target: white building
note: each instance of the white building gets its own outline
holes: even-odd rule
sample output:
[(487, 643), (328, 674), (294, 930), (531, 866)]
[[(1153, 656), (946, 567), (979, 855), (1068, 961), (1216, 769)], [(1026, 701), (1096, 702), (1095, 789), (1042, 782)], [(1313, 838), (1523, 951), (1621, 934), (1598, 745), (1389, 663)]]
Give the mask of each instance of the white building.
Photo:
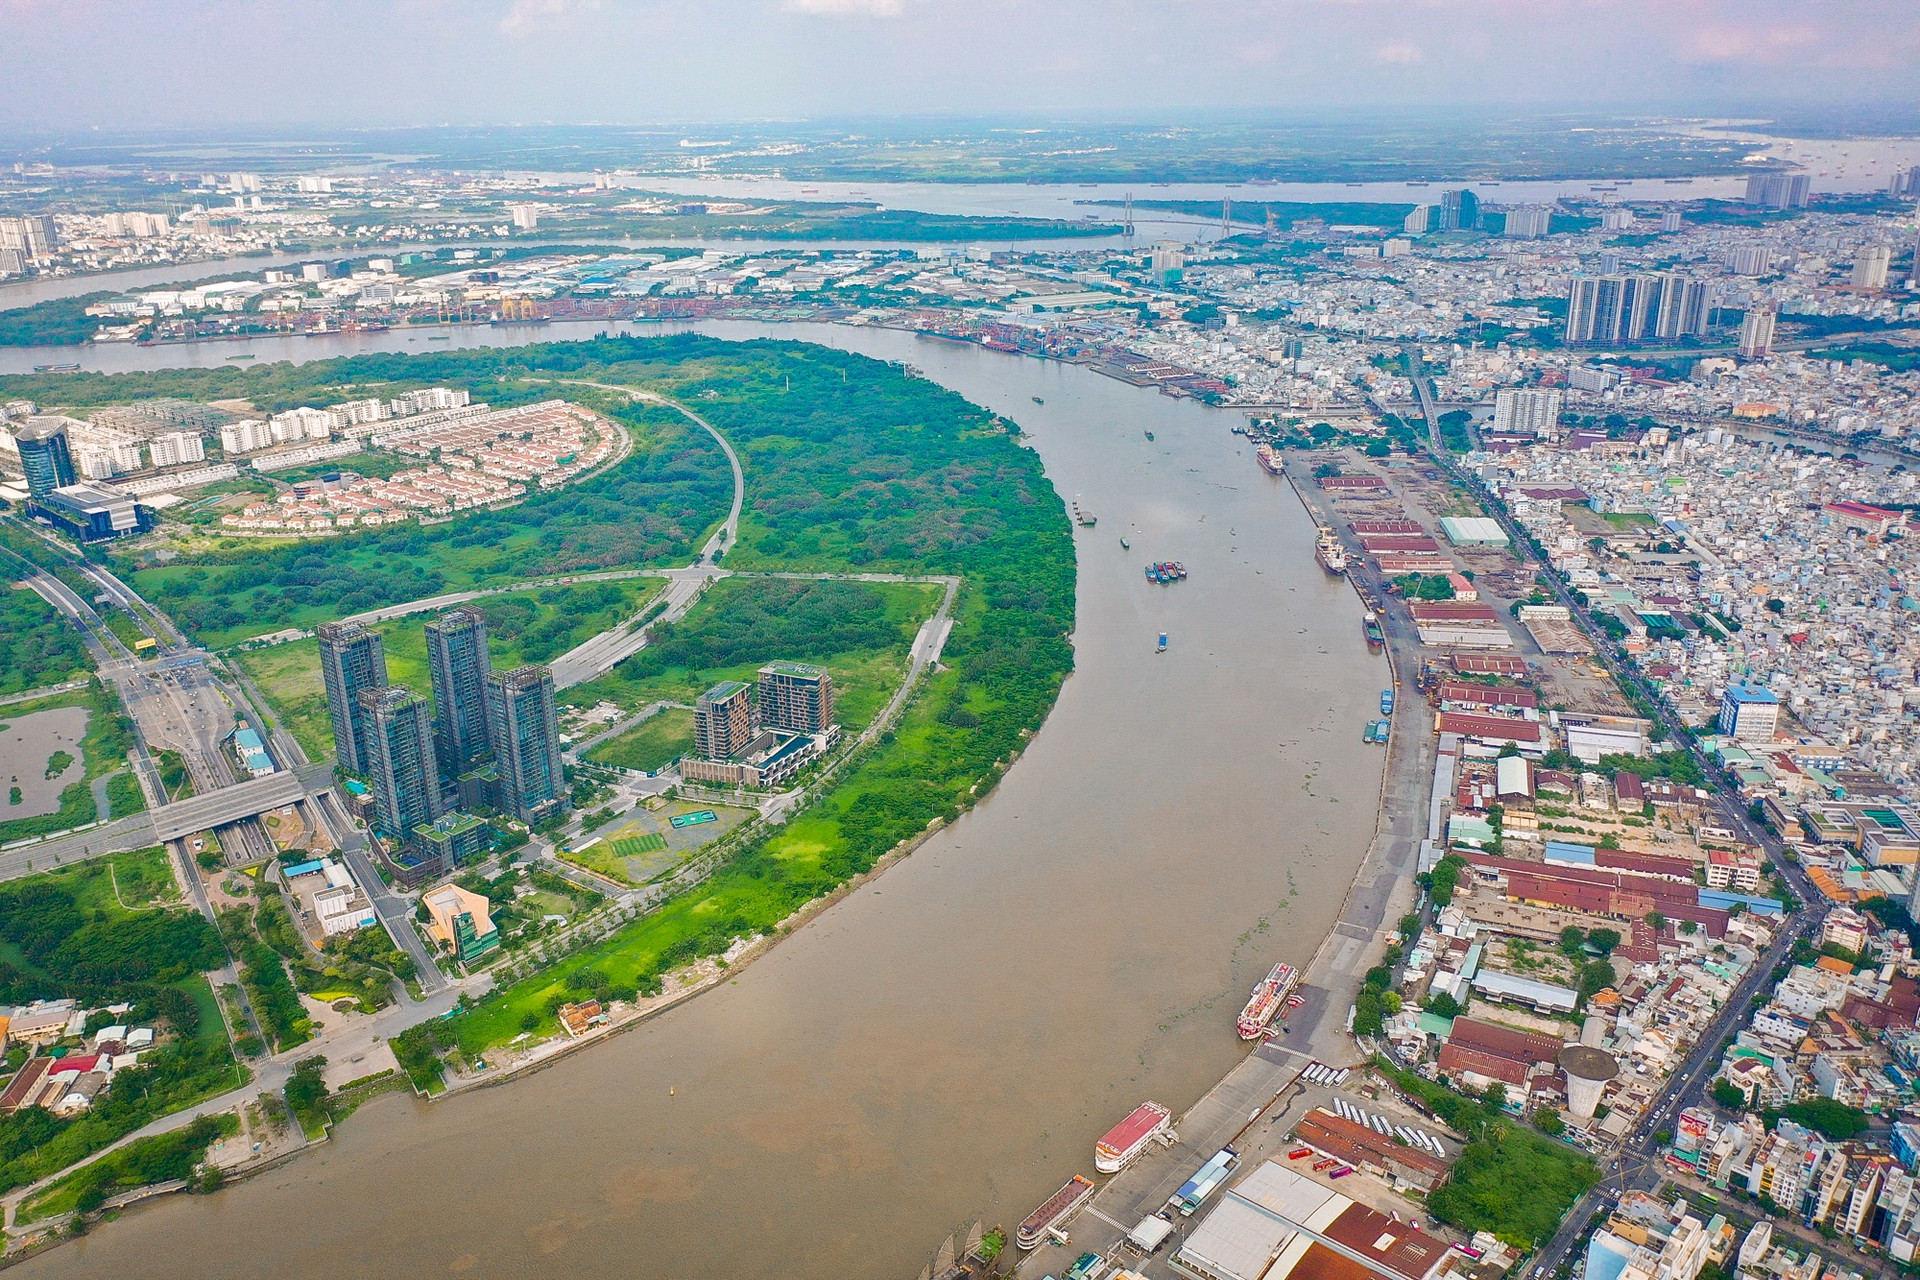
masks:
[(229, 455), (243, 454), (267, 448), (276, 443), (274, 435), (267, 422), (255, 419), (244, 419), (221, 426), (221, 448)]
[(1722, 696), (1718, 725), (1720, 732), (1743, 742), (1771, 743), (1776, 735), (1779, 713), (1779, 698), (1768, 689), (1741, 684), (1731, 684)]
[(1863, 248), (1854, 261), (1850, 282), (1855, 287), (1875, 289), (1885, 289), (1892, 255), (1891, 250), (1887, 245), (1872, 245)]
[(1496, 394), (1493, 427), (1495, 431), (1522, 433), (1537, 436), (1550, 435), (1557, 426), (1563, 403), (1563, 392), (1556, 388), (1544, 389), (1500, 389)]
[(151, 466), (160, 468), (202, 461), (205, 457), (204, 439), (196, 432), (169, 432), (153, 437), (149, 443)]
[(1543, 205), (1517, 207), (1507, 212), (1503, 233), (1506, 237), (1538, 238), (1548, 234), (1552, 207)]

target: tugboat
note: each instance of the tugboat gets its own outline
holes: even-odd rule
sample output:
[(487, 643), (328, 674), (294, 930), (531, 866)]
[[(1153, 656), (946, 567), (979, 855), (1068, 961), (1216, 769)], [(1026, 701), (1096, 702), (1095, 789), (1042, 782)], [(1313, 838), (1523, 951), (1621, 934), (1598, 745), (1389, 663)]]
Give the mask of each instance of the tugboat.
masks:
[(1037, 396), (1033, 396), (1032, 398), (1033, 403), (1041, 405), (1045, 403), (1041, 397)]
[(1156, 652), (1165, 652), (1168, 646), (1168, 634), (1163, 632), (1159, 634)]
[(1152, 442), (1156, 439), (1155, 434), (1150, 430), (1146, 430), (1144, 434), (1147, 441)]
[(1126, 537), (1122, 536), (1118, 541), (1123, 549), (1130, 549), (1130, 543)]

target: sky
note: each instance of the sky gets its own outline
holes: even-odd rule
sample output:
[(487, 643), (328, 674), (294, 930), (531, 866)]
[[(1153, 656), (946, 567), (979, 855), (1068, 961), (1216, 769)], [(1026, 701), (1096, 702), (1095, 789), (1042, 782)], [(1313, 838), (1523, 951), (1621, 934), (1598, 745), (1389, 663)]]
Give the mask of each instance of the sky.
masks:
[(1920, 0), (0, 0), (0, 40), (8, 84), (0, 127), (134, 129), (213, 126), (648, 123), (857, 116), (1085, 112), (1137, 120), (1182, 111), (1484, 105), (1699, 113), (1797, 104), (1920, 105)]

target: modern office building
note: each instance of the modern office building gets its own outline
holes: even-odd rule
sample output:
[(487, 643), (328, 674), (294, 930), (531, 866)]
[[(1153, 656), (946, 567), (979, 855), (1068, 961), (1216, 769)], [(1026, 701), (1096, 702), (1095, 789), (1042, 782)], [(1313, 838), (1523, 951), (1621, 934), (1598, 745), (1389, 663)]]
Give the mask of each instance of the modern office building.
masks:
[(369, 772), (366, 723), (359, 699), (362, 692), (387, 688), (388, 680), (380, 637), (357, 622), (323, 623), (315, 629), (318, 638), (323, 680), (340, 767), (348, 773), (364, 776)]
[(435, 742), (442, 777), (455, 780), (488, 759), (490, 752), (486, 706), (486, 682), (491, 670), (485, 617), (476, 608), (460, 607), (448, 611), (424, 627), (435, 712)]
[(1884, 245), (1871, 245), (1863, 248), (1854, 261), (1850, 281), (1854, 287), (1881, 289), (1886, 287), (1892, 255), (1891, 247)]
[(365, 725), (368, 778), (374, 795), (376, 825), (381, 835), (391, 840), (409, 840), (418, 827), (436, 822), (446, 811), (434, 757), (430, 708), (426, 699), (406, 688), (380, 688), (363, 689), (358, 698)]
[(1563, 392), (1557, 389), (1500, 389), (1496, 394), (1493, 428), (1496, 432), (1512, 432), (1541, 436), (1550, 434), (1557, 425), (1563, 402)]
[(489, 737), (499, 775), (502, 808), (530, 826), (568, 808), (568, 792), (562, 766), (554, 682), (550, 668), (532, 663), (506, 673), (489, 673), (486, 682), (486, 705)]
[(95, 542), (147, 531), (153, 526), (152, 510), (141, 506), (129, 495), (109, 487), (88, 482), (65, 486), (34, 497), (33, 509), (78, 542)]
[(1810, 175), (1779, 172), (1754, 173), (1748, 179), (1745, 201), (1750, 206), (1777, 210), (1807, 207), (1810, 191)]
[(1551, 206), (1542, 205), (1513, 207), (1506, 212), (1502, 234), (1507, 237), (1538, 238), (1549, 234)]
[(760, 669), (757, 700), (759, 722), (762, 727), (803, 734), (824, 733), (833, 722), (833, 688), (831, 676), (818, 668), (796, 663), (772, 663)]
[(1476, 194), (1467, 188), (1444, 191), (1440, 208), (1440, 230), (1445, 231), (1478, 229), (1480, 222), (1480, 203)]
[(697, 697), (695, 705), (695, 751), (699, 757), (711, 760), (727, 760), (742, 750), (754, 736), (752, 687), (737, 681), (728, 681), (717, 685)]
[(490, 904), (487, 898), (452, 883), (429, 891), (420, 899), (430, 915), (429, 933), (437, 940), (448, 946), (462, 963), (470, 963), (499, 947), (499, 935), (490, 918)]
[(31, 419), (16, 432), (16, 442), (30, 495), (38, 499), (56, 489), (76, 484), (77, 477), (65, 423), (57, 418), (42, 417)]
[(1763, 359), (1770, 355), (1775, 329), (1776, 314), (1772, 306), (1754, 306), (1747, 311), (1741, 327), (1738, 345), (1738, 354), (1741, 359), (1748, 360)]
[(1718, 721), (1719, 732), (1744, 742), (1770, 743), (1775, 739), (1780, 708), (1778, 697), (1767, 688), (1731, 683), (1723, 694)]

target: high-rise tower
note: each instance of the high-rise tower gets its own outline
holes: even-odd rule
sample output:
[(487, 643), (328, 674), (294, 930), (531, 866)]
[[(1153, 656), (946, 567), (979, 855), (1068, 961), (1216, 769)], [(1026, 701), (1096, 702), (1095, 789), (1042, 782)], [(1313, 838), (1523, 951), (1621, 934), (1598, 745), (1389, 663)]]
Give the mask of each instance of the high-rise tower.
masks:
[(485, 618), (476, 608), (454, 608), (426, 625), (425, 630), (434, 706), (434, 735), (441, 771), (449, 779), (465, 774), (488, 757), (489, 745), (485, 699), (486, 681), (491, 671)]
[(386, 689), (388, 682), (381, 638), (358, 622), (322, 623), (317, 629), (324, 687), (336, 744), (336, 753), (340, 766), (349, 773), (363, 776), (369, 772), (365, 718), (359, 699), (362, 691)]
[(505, 673), (491, 673), (486, 679), (486, 707), (490, 739), (500, 778), (502, 806), (525, 823), (534, 824), (568, 807), (568, 794), (562, 766), (553, 677), (550, 668), (532, 663)]

